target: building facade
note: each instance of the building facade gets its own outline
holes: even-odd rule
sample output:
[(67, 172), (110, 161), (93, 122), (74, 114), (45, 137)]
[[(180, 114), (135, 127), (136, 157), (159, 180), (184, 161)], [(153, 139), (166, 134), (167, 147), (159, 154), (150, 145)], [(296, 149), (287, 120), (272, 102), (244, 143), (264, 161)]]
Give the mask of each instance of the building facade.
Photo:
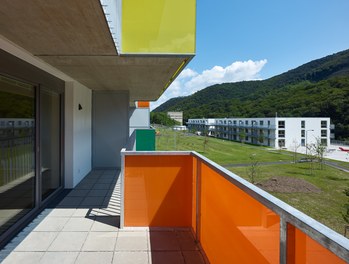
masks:
[(183, 112), (167, 112), (168, 117), (178, 122), (181, 127), (183, 124)]
[(207, 135), (223, 139), (249, 143), (258, 145), (269, 146), (275, 148), (280, 148), (293, 149), (296, 145), (305, 146), (316, 142), (317, 139), (320, 139), (322, 144), (326, 146), (330, 145), (330, 137), (335, 135), (331, 132), (330, 118), (315, 118), (303, 117), (291, 118), (275, 117), (273, 118), (228, 118), (206, 119), (189, 119), (187, 124), (189, 130), (205, 132)]

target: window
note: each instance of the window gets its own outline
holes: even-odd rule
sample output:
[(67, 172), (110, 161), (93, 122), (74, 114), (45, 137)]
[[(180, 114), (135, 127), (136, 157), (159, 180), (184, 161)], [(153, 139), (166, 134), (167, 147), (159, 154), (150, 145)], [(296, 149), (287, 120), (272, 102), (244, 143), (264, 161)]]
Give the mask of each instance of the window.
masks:
[(246, 136), (245, 139), (247, 142), (249, 140), (248, 136)]
[(245, 129), (245, 133), (248, 133), (248, 129)]
[(285, 128), (285, 121), (278, 121), (278, 128)]
[(279, 139), (278, 142), (278, 144), (280, 148), (285, 147), (285, 140), (283, 139)]
[(305, 146), (305, 139), (301, 139), (301, 146)]
[(321, 139), (321, 145), (326, 146), (327, 146), (327, 139), (325, 138), (323, 139)]
[(245, 125), (248, 125), (248, 120), (246, 120), (245, 123)]
[(321, 130), (321, 137), (327, 137), (327, 130)]
[(268, 126), (270, 126), (270, 120), (268, 120)]
[(301, 130), (301, 137), (305, 137), (305, 130)]
[(327, 121), (326, 120), (322, 120), (321, 123), (321, 128), (327, 128)]
[(305, 121), (303, 119), (301, 122), (301, 128), (305, 128)]
[(278, 137), (283, 138), (285, 137), (285, 130), (279, 130), (278, 133)]
[(265, 121), (260, 120), (259, 122), (260, 126), (263, 126), (264, 122)]
[(236, 125), (237, 121), (235, 120), (234, 119), (233, 124)]

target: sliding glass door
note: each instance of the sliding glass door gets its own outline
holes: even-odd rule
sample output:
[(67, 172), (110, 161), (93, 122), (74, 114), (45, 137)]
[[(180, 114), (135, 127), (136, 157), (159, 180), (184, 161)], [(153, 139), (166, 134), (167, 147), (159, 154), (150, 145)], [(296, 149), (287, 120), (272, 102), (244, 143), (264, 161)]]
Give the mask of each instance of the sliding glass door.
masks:
[(62, 187), (62, 168), (61, 164), (62, 158), (62, 100), (63, 90), (53, 89), (43, 86), (29, 84), (7, 76), (0, 75), (0, 238), (8, 233), (23, 217), (41, 207), (55, 191)]
[(35, 87), (29, 84), (5, 77), (0, 75), (0, 235), (36, 206), (35, 201), (35, 182), (36, 184), (35, 163)]

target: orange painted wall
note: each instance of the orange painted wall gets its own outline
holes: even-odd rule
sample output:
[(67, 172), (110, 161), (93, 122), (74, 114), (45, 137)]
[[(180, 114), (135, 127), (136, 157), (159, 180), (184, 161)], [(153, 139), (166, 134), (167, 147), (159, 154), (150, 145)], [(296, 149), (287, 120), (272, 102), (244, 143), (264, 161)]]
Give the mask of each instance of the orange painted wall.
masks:
[(202, 163), (201, 168), (201, 179), (202, 183), (201, 198), (201, 227), (200, 232), (201, 240), (201, 244), (207, 256), (211, 263), (279, 263), (279, 216), (274, 213), (232, 184), (206, 165)]
[(125, 155), (125, 169), (124, 173), (125, 177), (125, 198), (124, 202), (125, 216), (124, 220), (125, 226), (130, 226), (187, 227), (191, 227), (192, 223), (192, 195), (193, 167), (193, 157), (189, 156), (147, 156), (143, 155), (135, 156), (129, 156)]
[(297, 263), (295, 264), (307, 263), (311, 264), (312, 263), (316, 264), (321, 263), (332, 263), (330, 264), (342, 263), (344, 264), (345, 262), (330, 251), (311, 238), (301, 231), (288, 223), (288, 239), (287, 243), (288, 245), (288, 250), (287, 255), (288, 263)]
[(138, 101), (137, 103), (137, 107), (140, 108), (149, 108), (150, 104), (149, 101)]

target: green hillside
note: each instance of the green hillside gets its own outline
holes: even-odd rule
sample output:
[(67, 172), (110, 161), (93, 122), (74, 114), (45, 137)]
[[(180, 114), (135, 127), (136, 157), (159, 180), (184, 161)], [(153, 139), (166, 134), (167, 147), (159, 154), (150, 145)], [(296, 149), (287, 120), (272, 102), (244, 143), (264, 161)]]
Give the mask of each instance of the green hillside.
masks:
[(185, 121), (189, 118), (230, 117), (274, 117), (277, 111), (278, 116), (289, 117), (295, 116), (314, 117), (330, 117), (336, 126), (335, 133), (337, 139), (349, 138), (349, 49), (317, 60), (312, 61), (297, 68), (268, 79), (260, 81), (248, 81), (233, 83), (225, 83), (208, 87), (190, 96), (185, 97), (173, 98), (156, 108), (153, 112), (183, 111)]

